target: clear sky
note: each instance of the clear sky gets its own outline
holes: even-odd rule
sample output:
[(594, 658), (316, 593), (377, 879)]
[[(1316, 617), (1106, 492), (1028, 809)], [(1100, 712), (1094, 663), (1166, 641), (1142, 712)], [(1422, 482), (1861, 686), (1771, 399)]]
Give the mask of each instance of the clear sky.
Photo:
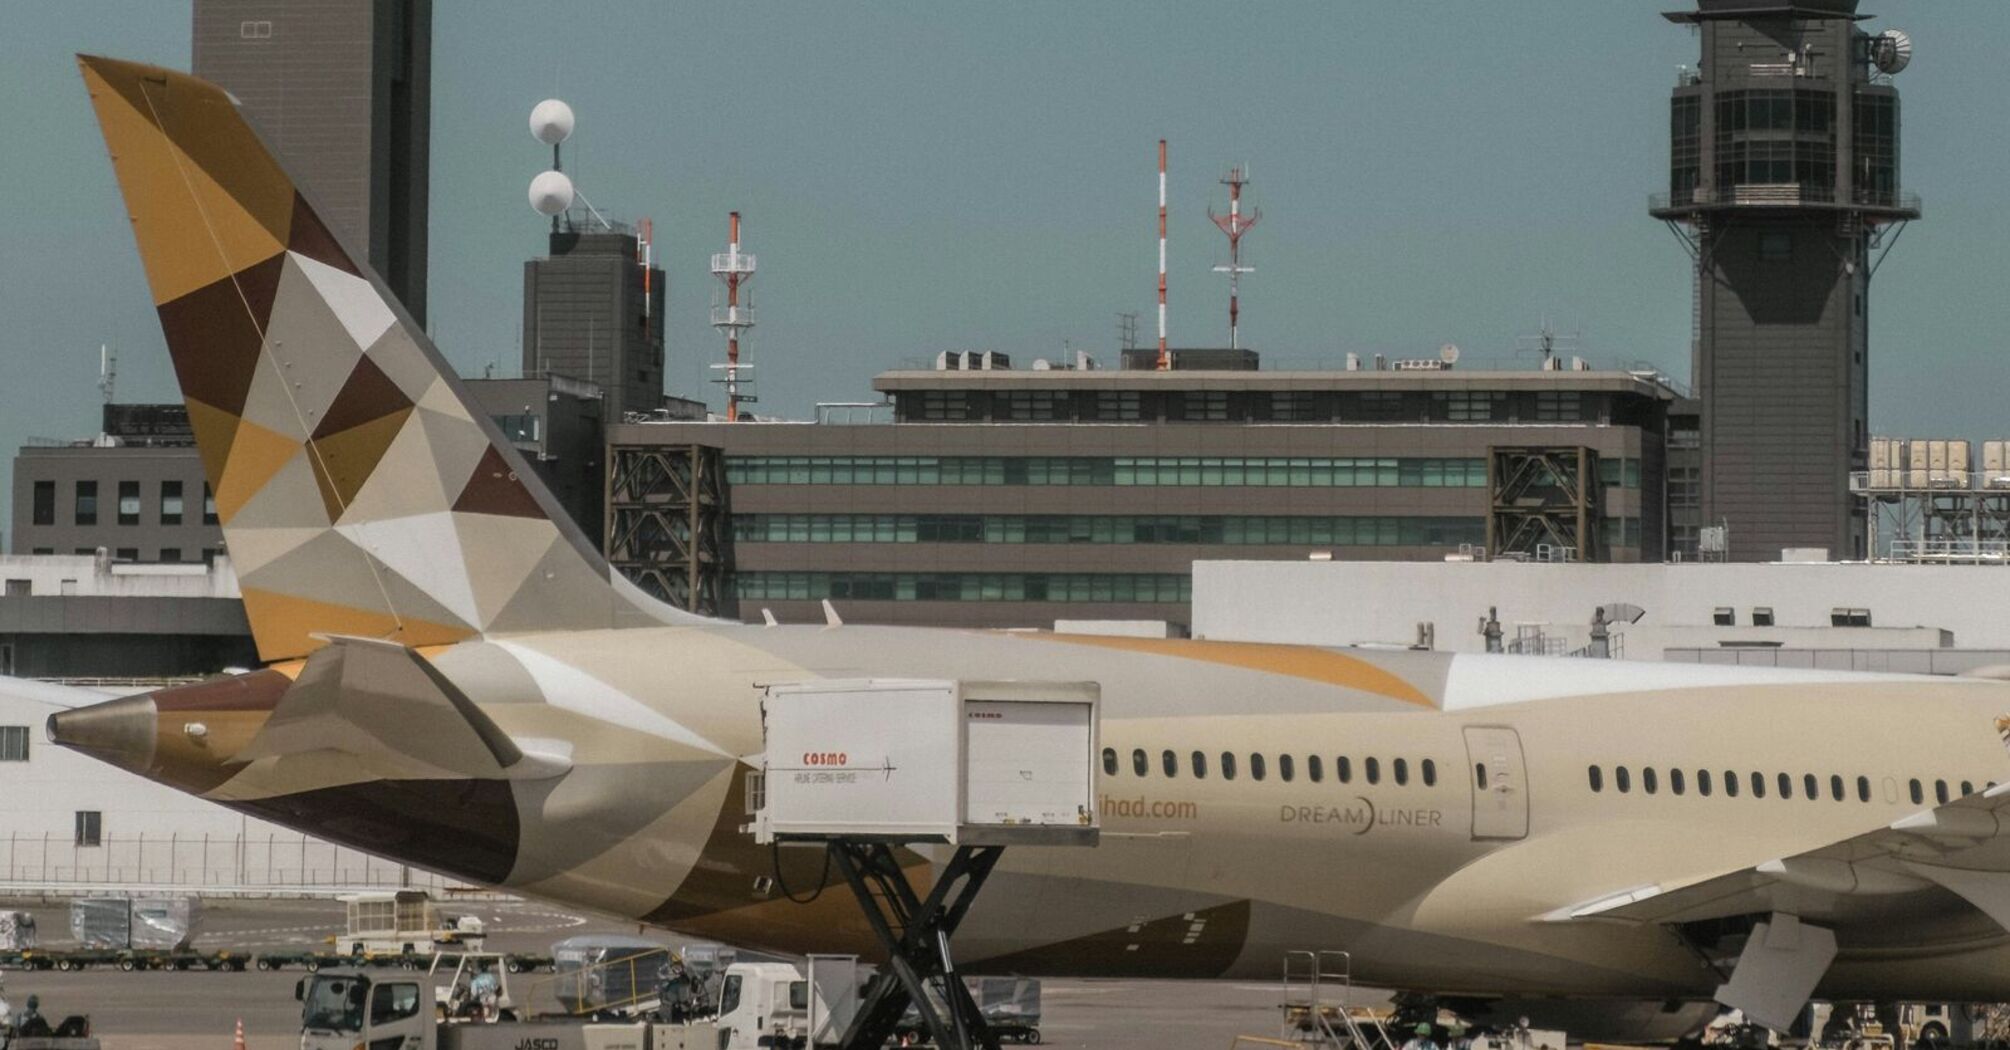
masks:
[[(763, 410), (803, 417), (815, 401), (866, 399), (872, 374), (950, 349), (999, 349), (1022, 361), (1081, 348), (1112, 359), (1119, 311), (1136, 311), (1150, 340), (1155, 256), (1155, 140), (1171, 139), (1171, 332), (1175, 346), (1226, 342), (1225, 240), (1205, 218), (1229, 163), (1250, 163), (1263, 222), (1245, 239), (1244, 339), (1276, 366), (1337, 364), (1346, 351), (1425, 357), (1453, 341), (1472, 359), (1503, 358), (1546, 318), (1599, 364), (1646, 361), (1688, 377), (1689, 286), (1685, 253), (1645, 211), (1647, 193), (1665, 186), (1666, 102), (1677, 65), (1696, 61), (1692, 33), (1657, 17), (1677, 0), (1273, 2), (583, 3), (437, 0), (434, 31), (430, 313), (436, 342), (465, 373), (520, 362), (521, 260), (543, 251), (543, 225), (525, 204), (525, 185), (547, 159), (525, 126), (531, 105), (556, 93), (579, 113), (567, 164), (596, 205), (622, 218), (652, 216), (669, 282), (669, 386), (720, 403), (707, 364), (723, 359), (723, 343), (706, 324), (709, 253), (723, 249), (727, 211), (744, 212), (746, 246), (760, 256), (752, 346)], [(187, 67), (190, 12), (180, 0), (84, 0), (10, 6), (0, 49), (6, 137), (0, 176), (15, 202), (0, 241), (0, 447), (95, 431), (98, 344), (118, 350), (120, 400), (178, 398), (117, 191), (70, 54), (90, 51)], [(1925, 196), (1926, 218), (1906, 232), (1872, 287), (1872, 426), (1878, 433), (2006, 438), (2009, 218), (2002, 191), (2010, 160), (2002, 66), (2010, 3), (1865, 0), (1864, 8), (1915, 37), (1916, 61), (1897, 79), (1905, 100), (1903, 180)]]

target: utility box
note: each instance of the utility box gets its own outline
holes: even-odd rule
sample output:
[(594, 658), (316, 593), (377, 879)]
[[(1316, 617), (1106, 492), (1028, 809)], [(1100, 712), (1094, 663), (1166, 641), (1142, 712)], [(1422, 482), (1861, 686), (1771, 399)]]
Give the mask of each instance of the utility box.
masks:
[(758, 788), (750, 793), (757, 842), (853, 838), (960, 845), (1092, 845), (1097, 841), (1096, 757), (1099, 746), (1099, 688), (1096, 683), (874, 679), (819, 681), (773, 686), (764, 707), (765, 749)]

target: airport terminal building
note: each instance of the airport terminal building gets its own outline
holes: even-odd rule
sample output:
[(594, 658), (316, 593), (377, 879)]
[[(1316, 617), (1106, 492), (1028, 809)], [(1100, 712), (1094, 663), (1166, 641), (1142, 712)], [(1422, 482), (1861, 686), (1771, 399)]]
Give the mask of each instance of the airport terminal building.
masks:
[(671, 471), (657, 470), (661, 490), (630, 483), (643, 460), (716, 455), (721, 505), (697, 526), (718, 529), (731, 541), (714, 546), (744, 619), (818, 620), (824, 598), (855, 622), (1049, 628), (1057, 618), (1189, 622), (1192, 562), (1213, 558), (1436, 560), (1466, 554), (1632, 562), (1665, 557), (1665, 448), (1673, 388), (1653, 373), (1578, 370), (1460, 371), (1445, 367), (1309, 372), (1238, 369), (1123, 369), (963, 367), (947, 354), (941, 369), (883, 372), (873, 384), (892, 404), (893, 423), (632, 422), (610, 428), (610, 558), (645, 585), (676, 539), (653, 508), (674, 499)]

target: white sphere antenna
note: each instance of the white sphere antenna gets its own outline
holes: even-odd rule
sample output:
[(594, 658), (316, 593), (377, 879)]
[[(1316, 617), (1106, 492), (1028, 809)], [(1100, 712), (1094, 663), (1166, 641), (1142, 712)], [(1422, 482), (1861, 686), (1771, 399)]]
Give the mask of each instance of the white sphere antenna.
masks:
[(1448, 366), (1456, 364), (1460, 357), (1460, 349), (1456, 344), (1446, 343), (1440, 348), (1439, 355), (1440, 361)]
[(575, 192), (570, 178), (561, 172), (553, 170), (540, 173), (530, 181), (528, 196), (531, 207), (540, 214), (547, 216), (556, 216), (570, 208), (574, 200)]
[(1912, 59), (1913, 45), (1908, 33), (1897, 29), (1887, 29), (1870, 40), (1870, 53), (1871, 61), (1879, 71), (1888, 75), (1894, 75), (1905, 69)]
[(573, 110), (567, 103), (554, 98), (541, 101), (532, 109), (529, 120), (530, 129), (535, 138), (543, 144), (555, 146), (567, 140), (573, 132), (575, 121)]

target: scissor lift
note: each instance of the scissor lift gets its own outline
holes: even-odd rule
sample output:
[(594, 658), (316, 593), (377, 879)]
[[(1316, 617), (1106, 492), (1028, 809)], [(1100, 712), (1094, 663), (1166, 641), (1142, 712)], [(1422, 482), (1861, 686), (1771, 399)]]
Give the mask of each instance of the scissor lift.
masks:
[[(912, 1005), (934, 1045), (945, 1050), (997, 1049), (999, 1042), (955, 969), (950, 941), (1008, 845), (1093, 846), (1098, 841), (1096, 781), (1099, 688), (1096, 684), (881, 679), (810, 682), (771, 687), (763, 713), (765, 748), (756, 785), (748, 793), (757, 843), (821, 844), (858, 902), (888, 961), (869, 984), (838, 1045), (849, 1050), (880, 1050)], [(926, 891), (917, 888), (900, 862), (902, 848), (950, 847)]]

